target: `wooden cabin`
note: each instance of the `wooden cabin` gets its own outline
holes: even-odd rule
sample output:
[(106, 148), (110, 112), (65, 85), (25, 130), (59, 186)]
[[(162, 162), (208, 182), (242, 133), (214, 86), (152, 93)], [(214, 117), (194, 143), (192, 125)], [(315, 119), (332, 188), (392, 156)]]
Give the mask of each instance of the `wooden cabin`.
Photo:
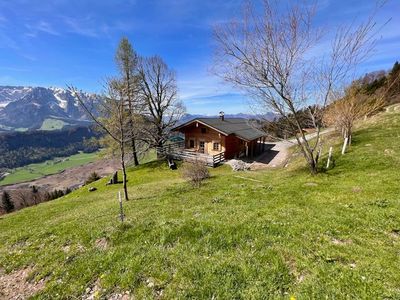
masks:
[(183, 134), (185, 139), (184, 142), (184, 147), (187, 152), (204, 154), (212, 156), (223, 153), (225, 159), (239, 158), (244, 157), (253, 157), (262, 153), (265, 149), (265, 140), (266, 134), (252, 126), (250, 120), (241, 118), (225, 118), (223, 115), (218, 118), (197, 118), (183, 124), (173, 129)]

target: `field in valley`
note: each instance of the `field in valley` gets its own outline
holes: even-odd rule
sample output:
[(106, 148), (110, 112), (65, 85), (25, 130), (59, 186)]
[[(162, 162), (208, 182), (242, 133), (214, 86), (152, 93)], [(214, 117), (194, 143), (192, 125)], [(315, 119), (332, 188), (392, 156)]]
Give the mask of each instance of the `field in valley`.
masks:
[(69, 125), (69, 124), (62, 120), (54, 119), (50, 119), (50, 118), (44, 120), (40, 129), (38, 130), (58, 130), (62, 129), (65, 125)]
[(21, 182), (29, 181), (48, 175), (58, 173), (66, 169), (78, 166), (83, 165), (96, 161), (98, 158), (98, 152), (88, 153), (82, 153), (77, 154), (67, 157), (61, 158), (57, 158), (40, 163), (32, 164), (12, 170), (4, 179), (0, 181), (0, 186), (5, 185), (13, 184)]
[(180, 164), (177, 170), (169, 170), (165, 162), (153, 161), (136, 168), (129, 168), (128, 182), (131, 201), (124, 202), (125, 222), (121, 223), (118, 217), (119, 209), (117, 194), (121, 186), (105, 186), (106, 178), (92, 184), (98, 191), (91, 192), (85, 187), (57, 200), (21, 210), (0, 218), (0, 291), (13, 295), (6, 283), (18, 277), (29, 280), (30, 284), (19, 287), (24, 295), (33, 295), (36, 299), (117, 297), (122, 294), (140, 299), (259, 299), (263, 298), (286, 299), (293, 297), (297, 299), (400, 299), (400, 184), (400, 112), (394, 112), (379, 115), (359, 125), (354, 135), (353, 144), (344, 156), (340, 156), (341, 140), (333, 135), (326, 137), (324, 154), (329, 146), (334, 146), (334, 167), (315, 176), (310, 176), (299, 155), (293, 157), (287, 168), (238, 173), (225, 165), (211, 170), (211, 178), (195, 189), (181, 178)]

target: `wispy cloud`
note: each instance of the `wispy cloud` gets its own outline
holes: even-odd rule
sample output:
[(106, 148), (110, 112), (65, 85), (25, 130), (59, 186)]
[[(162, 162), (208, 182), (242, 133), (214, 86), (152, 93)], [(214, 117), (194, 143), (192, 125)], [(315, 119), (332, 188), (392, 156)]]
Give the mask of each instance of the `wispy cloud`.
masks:
[(48, 34), (57, 36), (61, 34), (48, 22), (44, 21), (39, 21), (39, 22), (32, 24), (28, 24), (27, 23), (26, 28), (30, 31), (25, 35), (31, 37), (36, 37), (40, 32)]
[(95, 23), (92, 17), (88, 16), (84, 18), (72, 18), (74, 17), (63, 16), (62, 18), (64, 22), (67, 27), (68, 32), (88, 37), (99, 37), (100, 35), (98, 24), (95, 24)]
[(196, 76), (187, 75), (184, 80), (178, 80), (179, 93), (181, 99), (189, 109), (189, 112), (193, 113), (214, 114), (222, 110), (228, 113), (243, 112), (245, 113), (249, 111), (249, 107), (245, 100), (246, 96), (240, 91), (236, 90), (229, 85), (221, 82), (219, 79), (214, 76), (204, 74), (200, 74)]
[(91, 16), (87, 16), (83, 18), (77, 18), (65, 16), (62, 16), (61, 19), (66, 26), (66, 30), (67, 32), (87, 37), (94, 38), (110, 37), (116, 32), (127, 32), (132, 30), (135, 28), (135, 24), (131, 21), (127, 20), (118, 20), (107, 22), (102, 22)]

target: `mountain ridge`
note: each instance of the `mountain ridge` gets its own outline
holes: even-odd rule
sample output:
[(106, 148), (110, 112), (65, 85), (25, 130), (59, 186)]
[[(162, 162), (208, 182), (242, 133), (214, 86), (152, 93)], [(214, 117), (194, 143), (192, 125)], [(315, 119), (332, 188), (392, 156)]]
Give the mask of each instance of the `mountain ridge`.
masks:
[[(73, 95), (71, 91), (62, 88), (52, 87), (9, 86), (0, 86), (0, 130), (7, 131), (12, 131), (18, 129), (32, 130), (39, 129), (46, 120), (50, 119), (61, 120), (72, 125), (80, 125), (89, 121), (84, 111), (80, 106), (77, 97)], [(80, 97), (87, 102), (94, 102), (98, 99), (98, 95), (80, 92)]]
[[(91, 123), (82, 107), (80, 106), (77, 98), (67, 89), (55, 87), (50, 87), (14, 86), (6, 85), (0, 87), (0, 131), (32, 130), (43, 129), (48, 123), (57, 124), (61, 124), (58, 126), (79, 125), (87, 125)], [(186, 114), (179, 120), (178, 125), (195, 118), (214, 117), (218, 117), (218, 115), (190, 114)], [(84, 92), (80, 92), (80, 96), (83, 101), (95, 103), (99, 99), (99, 95)], [(243, 113), (225, 114), (225, 118), (245, 118), (249, 119), (261, 117), (255, 115)], [(272, 112), (261, 116), (266, 119), (271, 120), (277, 117)], [(62, 128), (52, 128), (56, 130)]]

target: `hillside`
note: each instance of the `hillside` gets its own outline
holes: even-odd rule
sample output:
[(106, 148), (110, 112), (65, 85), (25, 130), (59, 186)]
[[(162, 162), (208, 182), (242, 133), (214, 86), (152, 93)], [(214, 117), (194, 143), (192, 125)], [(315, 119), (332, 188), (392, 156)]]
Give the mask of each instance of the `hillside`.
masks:
[[(56, 88), (8, 86), (0, 86), (0, 131), (38, 129), (48, 130), (49, 129), (59, 129), (69, 125), (88, 125), (89, 123), (84, 111), (79, 105), (76, 97), (68, 90), (60, 88)], [(81, 92), (80, 96), (85, 102), (97, 102), (97, 95), (85, 93)]]
[(30, 181), (39, 178), (64, 171), (65, 170), (77, 166), (85, 165), (92, 162), (96, 161), (98, 158), (99, 152), (85, 153), (81, 152), (67, 157), (57, 158), (40, 163), (26, 165), (26, 166), (17, 168), (12, 170), (11, 173), (1, 180), (0, 181), (0, 187), (4, 185), (8, 185), (17, 183)]
[(16, 132), (0, 133), (0, 153), (3, 153), (0, 157), (0, 169), (10, 169), (27, 165), (28, 164), (41, 162), (56, 157), (64, 157), (76, 154), (80, 151), (91, 152), (98, 150), (99, 146), (95, 139), (101, 135), (91, 127), (83, 126), (85, 127), (75, 127), (64, 130), (40, 131)]
[(212, 170), (212, 177), (199, 188), (193, 188), (181, 179), (179, 170), (169, 170), (164, 162), (154, 162), (128, 170), (129, 190), (132, 200), (124, 203), (126, 221), (122, 225), (118, 218), (117, 186), (105, 186), (106, 178), (92, 185), (99, 189), (91, 194), (85, 187), (59, 199), (4, 216), (0, 220), (0, 291), (9, 296), (16, 290), (25, 295), (36, 293), (36, 298), (84, 298), (106, 296), (112, 299), (146, 298), (165, 299), (255, 299), (266, 297), (288, 299), (292, 296), (298, 299), (322, 299), (326, 297), (338, 299), (396, 299), (400, 297), (398, 267), (400, 263), (400, 155), (400, 110), (391, 110), (359, 125), (354, 134), (353, 144), (344, 156), (340, 155), (341, 140), (333, 135), (326, 138), (325, 147), (334, 146), (335, 167), (317, 176), (309, 176), (297, 154), (293, 157), (287, 168), (240, 173), (232, 172), (227, 165)]

